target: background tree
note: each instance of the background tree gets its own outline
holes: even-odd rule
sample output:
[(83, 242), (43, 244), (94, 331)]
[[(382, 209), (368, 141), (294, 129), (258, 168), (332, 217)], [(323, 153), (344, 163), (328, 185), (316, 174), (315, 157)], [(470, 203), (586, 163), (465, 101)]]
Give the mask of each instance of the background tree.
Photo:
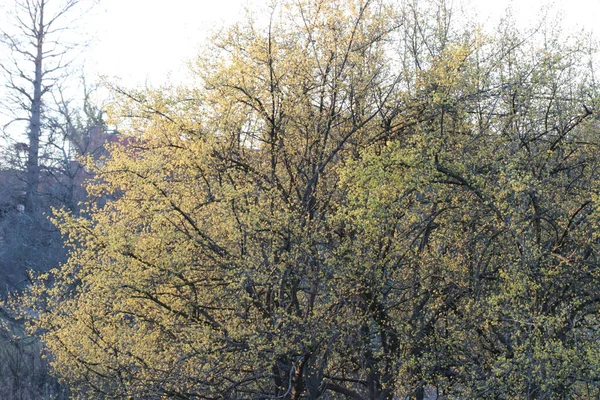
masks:
[(97, 158), (105, 152), (104, 143), (117, 132), (109, 131), (105, 121), (105, 112), (102, 104), (97, 103), (94, 99), (99, 89), (99, 85), (88, 86), (83, 77), (81, 86), (82, 94), (81, 99), (72, 99), (65, 95), (62, 90), (57, 90), (54, 99), (57, 109), (48, 120), (48, 150), (42, 170), (44, 179), (48, 188), (43, 194), (47, 197), (46, 202), (54, 207), (63, 207), (78, 213), (80, 207), (79, 203), (85, 201), (87, 197), (82, 183), (92, 176), (84, 170), (85, 157)]
[[(103, 113), (89, 98), (95, 91), (84, 86), (83, 108), (79, 109), (76, 101), (70, 101), (62, 97), (54, 101), (61, 106), (57, 111), (48, 116), (45, 129), (49, 139), (44, 150), (44, 163), (40, 169), (38, 213), (26, 213), (18, 207), (23, 203), (23, 177), (15, 170), (25, 165), (26, 151), (16, 148), (4, 152), (10, 162), (0, 173), (0, 202), (2, 209), (0, 216), (0, 235), (2, 242), (0, 249), (0, 297), (5, 298), (9, 291), (21, 289), (28, 281), (28, 271), (47, 271), (57, 266), (66, 259), (66, 250), (60, 233), (47, 217), (51, 212), (52, 207), (68, 209), (77, 213), (80, 208), (79, 203), (87, 199), (82, 183), (92, 176), (84, 170), (84, 158), (98, 156), (104, 149), (104, 145), (108, 135), (103, 119)], [(62, 92), (58, 90), (59, 97)]]
[[(21, 289), (28, 283), (28, 274), (32, 271), (47, 271), (66, 259), (66, 250), (59, 232), (46, 218), (51, 206), (75, 209), (76, 199), (73, 195), (73, 180), (66, 172), (73, 173), (72, 167), (81, 167), (71, 158), (57, 162), (57, 154), (64, 153), (69, 147), (63, 136), (69, 121), (68, 133), (74, 133), (91, 118), (80, 119), (84, 124), (62, 117), (76, 112), (77, 108), (70, 99), (73, 90), (68, 88), (68, 75), (74, 72), (76, 48), (83, 46), (81, 32), (75, 33), (84, 12), (94, 1), (62, 0), (16, 0), (4, 3), (0, 33), (0, 74), (5, 95), (0, 101), (0, 110), (3, 122), (9, 121), (3, 128), (0, 180), (0, 201), (2, 208), (0, 215), (0, 298), (5, 299), (9, 291)], [(49, 375), (48, 362), (41, 357), (40, 351), (43, 347), (37, 338), (25, 335), (22, 321), (17, 321), (1, 309), (0, 314), (0, 397), (19, 399), (50, 398), (65, 398), (68, 390)], [(83, 101), (89, 109), (91, 102)]]
[(83, 11), (81, 8), (92, 3), (87, 1), (77, 0), (16, 0), (13, 9), (8, 15), (9, 24), (0, 30), (0, 41), (8, 54), (0, 60), (0, 69), (6, 82), (7, 96), (2, 110), (10, 115), (9, 129), (13, 132), (16, 128), (10, 128), (15, 125), (26, 127), (27, 135), (25, 178), (25, 205), (27, 212), (35, 212), (39, 207), (37, 198), (40, 179), (40, 150), (43, 143), (43, 133), (47, 125), (48, 110), (51, 106), (50, 97), (64, 78), (75, 56), (74, 50), (78, 43), (67, 39), (67, 34)]
[(0, 69), (6, 89), (6, 96), (2, 100), (2, 112), (10, 119), (4, 129), (2, 183), (4, 189), (1, 194), (4, 211), (0, 217), (0, 230), (4, 245), (0, 251), (1, 294), (24, 285), (28, 270), (46, 271), (56, 266), (66, 255), (59, 232), (48, 221), (46, 216), (52, 207), (65, 207), (75, 210), (78, 200), (75, 195), (74, 177), (82, 166), (75, 162), (77, 144), (94, 123), (103, 128), (97, 109), (89, 99), (90, 90), (83, 83), (84, 101), (74, 101), (74, 81), (69, 82), (66, 76), (74, 71), (75, 50), (86, 43), (72, 41), (82, 13), (92, 5), (93, 1), (65, 0), (17, 0), (3, 17), (3, 24), (0, 30), (0, 41), (5, 51), (0, 61)]

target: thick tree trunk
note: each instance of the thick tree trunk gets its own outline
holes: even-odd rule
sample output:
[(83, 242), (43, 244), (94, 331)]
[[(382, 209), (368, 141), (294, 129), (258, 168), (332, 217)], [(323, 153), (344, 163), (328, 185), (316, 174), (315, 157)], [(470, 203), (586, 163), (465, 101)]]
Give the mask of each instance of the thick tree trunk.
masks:
[(44, 16), (44, 1), (42, 1), (39, 11), (40, 13), (38, 24), (36, 31), (37, 37), (35, 67), (35, 77), (33, 82), (34, 88), (30, 118), (28, 137), (29, 143), (26, 176), (26, 189), (25, 210), (30, 213), (36, 212), (39, 206), (38, 201), (38, 188), (40, 179), (39, 156), (39, 146), (41, 131), (42, 98), (43, 58), (43, 48), (45, 35)]

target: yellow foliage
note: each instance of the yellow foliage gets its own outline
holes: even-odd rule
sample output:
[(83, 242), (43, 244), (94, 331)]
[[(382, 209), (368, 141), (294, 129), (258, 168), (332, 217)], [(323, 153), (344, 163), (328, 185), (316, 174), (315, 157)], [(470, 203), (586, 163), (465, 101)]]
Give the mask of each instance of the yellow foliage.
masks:
[(30, 327), (41, 330), (56, 372), (84, 397), (149, 398), (370, 398), (423, 397), (426, 387), (463, 398), (541, 398), (598, 393), (597, 288), (598, 173), (596, 123), (580, 102), (595, 98), (595, 87), (581, 97), (569, 88), (588, 83), (571, 52), (548, 51), (532, 61), (522, 46), (506, 38), (485, 38), (479, 32), (459, 34), (447, 27), (448, 10), (439, 2), (419, 10), (416, 4), (400, 6), (384, 1), (302, 0), (275, 5), (267, 25), (249, 19), (222, 32), (194, 66), (200, 87), (121, 91), (111, 115), (127, 132), (127, 141), (110, 147), (110, 155), (95, 169), (96, 179), (87, 187), (92, 199), (83, 217), (59, 212), (55, 218), (73, 247), (69, 262), (36, 283), (22, 302), (36, 313)]

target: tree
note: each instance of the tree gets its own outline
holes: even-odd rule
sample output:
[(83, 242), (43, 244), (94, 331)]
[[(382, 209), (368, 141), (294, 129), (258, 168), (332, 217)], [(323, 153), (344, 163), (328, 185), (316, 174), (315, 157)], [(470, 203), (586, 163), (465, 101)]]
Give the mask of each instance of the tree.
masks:
[(55, 377), (50, 376), (49, 371), (48, 361), (44, 359), (40, 351), (42, 346), (38, 338), (27, 335), (22, 323), (16, 321), (3, 310), (0, 310), (0, 352), (3, 362), (0, 366), (0, 395), (4, 398), (19, 400), (46, 398), (64, 399), (68, 397), (68, 391), (66, 387), (60, 385)]
[(65, 96), (62, 90), (57, 90), (57, 95), (53, 102), (58, 105), (57, 110), (48, 120), (48, 152), (43, 170), (45, 182), (48, 188), (44, 194), (48, 199), (47, 203), (52, 207), (62, 207), (76, 212), (80, 210), (79, 203), (86, 200), (86, 196), (82, 181), (91, 177), (85, 170), (83, 163), (87, 157), (98, 158), (105, 150), (104, 145), (109, 136), (102, 107), (92, 101), (92, 96), (97, 93), (98, 86), (88, 86), (82, 77), (82, 87), (83, 91), (81, 105), (76, 101)]
[[(342, 181), (348, 186), (348, 198), (342, 214), (355, 234), (348, 239), (346, 264), (356, 263), (356, 281), (372, 293), (380, 313), (388, 316), (388, 329), (398, 340), (407, 373), (402, 374), (406, 382), (411, 373), (425, 386), (441, 388), (448, 395), (470, 398), (517, 398), (592, 397), (598, 395), (596, 364), (598, 359), (597, 312), (597, 195), (597, 93), (581, 41), (554, 36), (548, 30), (528, 43), (510, 25), (491, 41), (474, 38), (471, 48), (447, 48), (419, 85), (436, 117), (405, 132), (402, 137), (364, 152), (359, 162), (350, 164)], [(372, 265), (372, 275), (365, 276), (364, 265)]]
[[(0, 253), (0, 275), (3, 279), (0, 294), (3, 298), (7, 291), (22, 287), (26, 283), (28, 270), (46, 271), (58, 265), (67, 255), (57, 229), (49, 223), (46, 216), (52, 207), (67, 207), (74, 210), (77, 201), (74, 197), (73, 170), (80, 165), (74, 162), (74, 155), (68, 154), (69, 138), (74, 144), (77, 131), (89, 130), (80, 125), (98, 123), (97, 116), (86, 115), (81, 118), (74, 118), (78, 106), (73, 106), (65, 76), (71, 71), (77, 44), (68, 41), (76, 19), (84, 6), (92, 3), (83, 1), (24, 0), (13, 2), (14, 9), (4, 17), (6, 21), (0, 30), (0, 41), (6, 51), (0, 62), (0, 68), (5, 82), (7, 97), (2, 99), (2, 113), (9, 117), (8, 125), (4, 127), (2, 182), (3, 190), (1, 200), (6, 211), (0, 217), (0, 233), (4, 244)], [(85, 93), (83, 106), (87, 110), (94, 108)], [(25, 217), (18, 212), (18, 207), (24, 207)]]
[(40, 178), (40, 147), (43, 143), (43, 135), (50, 106), (49, 96), (59, 85), (74, 58), (75, 43), (67, 41), (65, 34), (81, 12), (81, 7), (87, 3), (81, 0), (15, 0), (14, 9), (9, 15), (12, 30), (0, 30), (0, 40), (9, 55), (7, 59), (0, 60), (0, 69), (4, 74), (8, 91), (8, 98), (3, 110), (9, 113), (11, 119), (9, 125), (25, 122), (27, 129), (27, 157), (25, 171), (25, 206), (27, 211), (35, 212), (39, 208), (37, 195)]
[(56, 218), (74, 246), (69, 262), (37, 281), (22, 303), (36, 312), (32, 327), (41, 329), (57, 373), (85, 397), (270, 398), (318, 398), (389, 399), (401, 396), (423, 399), (428, 389), (468, 398), (597, 396), (597, 226), (596, 90), (581, 46), (524, 39), (508, 27), (497, 38), (450, 29), (451, 10), (442, 2), (402, 7), (382, 1), (313, 0), (278, 4), (266, 25), (251, 20), (234, 26), (214, 40), (215, 48), (198, 61), (199, 88), (122, 91), (115, 115), (126, 116), (131, 138), (111, 147), (111, 155), (96, 165), (97, 180), (87, 188), (93, 197), (109, 199), (104, 205), (89, 203), (87, 218), (63, 212)]

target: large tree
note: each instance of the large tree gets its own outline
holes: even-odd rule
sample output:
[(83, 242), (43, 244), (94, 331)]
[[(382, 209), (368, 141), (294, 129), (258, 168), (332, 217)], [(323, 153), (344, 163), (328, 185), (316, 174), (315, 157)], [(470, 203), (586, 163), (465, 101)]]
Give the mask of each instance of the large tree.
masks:
[[(434, 119), (406, 131), (396, 140), (369, 149), (345, 169), (343, 181), (348, 190), (342, 213), (354, 235), (347, 238), (345, 263), (356, 266), (356, 282), (363, 286), (379, 313), (387, 317), (385, 327), (404, 350), (393, 355), (426, 386), (442, 388), (444, 394), (470, 398), (528, 398), (597, 397), (599, 348), (597, 325), (600, 282), (598, 275), (598, 181), (597, 92), (580, 42), (543, 35), (528, 44), (510, 28), (489, 43), (475, 42), (470, 48), (449, 48), (422, 81), (429, 107), (437, 111)], [(363, 268), (371, 266), (366, 277)]]
[(0, 30), (0, 42), (5, 52), (0, 61), (0, 70), (5, 81), (6, 97), (3, 101), (3, 113), (8, 116), (9, 120), (5, 130), (10, 142), (20, 140), (18, 129), (23, 126), (26, 130), (25, 207), (27, 211), (35, 212), (39, 207), (37, 198), (40, 179), (40, 155), (44, 142), (43, 136), (47, 123), (48, 112), (53, 102), (51, 96), (63, 82), (76, 55), (75, 48), (83, 44), (74, 39), (77, 34), (70, 31), (76, 26), (78, 17), (83, 13), (82, 7), (91, 4), (93, 0), (14, 0), (14, 6), (6, 13), (4, 25)]
[(205, 398), (318, 398), (389, 399), (404, 395), (424, 399), (427, 389), (472, 398), (589, 396), (598, 395), (598, 359), (597, 188), (596, 88), (580, 43), (561, 44), (547, 35), (526, 40), (509, 27), (493, 38), (474, 30), (459, 32), (449, 29), (451, 11), (441, 2), (403, 7), (383, 1), (310, 0), (277, 4), (266, 23), (251, 20), (234, 26), (215, 39), (215, 47), (196, 63), (200, 87), (122, 92), (117, 114), (126, 118), (131, 137), (112, 147), (111, 156), (97, 165), (97, 180), (87, 190), (103, 204), (90, 203), (86, 218), (63, 213), (57, 219), (74, 246), (69, 262), (33, 286), (24, 303), (36, 310), (33, 326), (41, 328), (58, 374), (86, 396)]

